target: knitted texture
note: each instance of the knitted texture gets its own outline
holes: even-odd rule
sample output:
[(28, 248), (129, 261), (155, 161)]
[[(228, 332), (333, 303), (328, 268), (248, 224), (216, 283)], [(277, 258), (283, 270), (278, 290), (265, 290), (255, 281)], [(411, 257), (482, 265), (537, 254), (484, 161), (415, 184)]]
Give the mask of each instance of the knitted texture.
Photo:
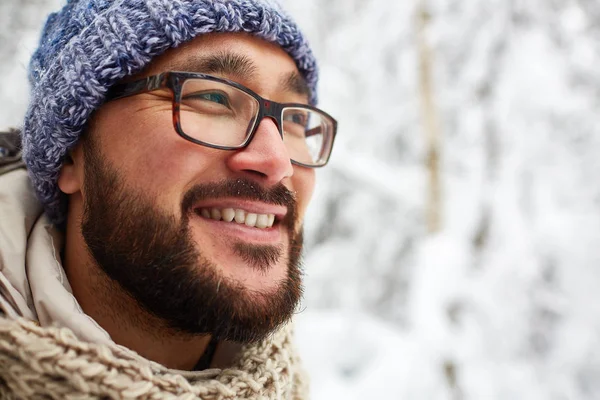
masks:
[(291, 330), (289, 326), (278, 332), (271, 338), (255, 346), (245, 346), (235, 367), (224, 370), (209, 370), (202, 373), (176, 373), (149, 361), (122, 347), (93, 344), (79, 341), (69, 329), (42, 328), (30, 321), (22, 319), (15, 321), (0, 317), (0, 392), (2, 398), (57, 399), (107, 398), (112, 399), (277, 399), (304, 399), (308, 395), (306, 381), (298, 369), (298, 359), (291, 342)]
[(141, 71), (157, 56), (200, 35), (212, 32), (245, 32), (277, 44), (293, 58), (312, 91), (311, 103), (316, 104), (317, 65), (309, 45), (295, 24), (273, 0), (70, 0), (60, 12), (50, 15), (43, 30), (39, 48), (33, 55), (29, 69), (29, 78), (32, 88), (30, 105), (25, 118), (23, 130), (23, 156), (38, 196), (52, 222), (59, 223), (64, 221), (66, 201), (57, 186), (58, 175), (66, 154), (77, 142), (92, 112), (103, 104), (108, 89), (123, 78)]

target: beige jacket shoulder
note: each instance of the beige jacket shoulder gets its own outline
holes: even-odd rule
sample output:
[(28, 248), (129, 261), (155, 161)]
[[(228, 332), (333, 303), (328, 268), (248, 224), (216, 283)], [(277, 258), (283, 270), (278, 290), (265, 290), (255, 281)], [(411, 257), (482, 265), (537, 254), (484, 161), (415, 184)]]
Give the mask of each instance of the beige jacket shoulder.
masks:
[(49, 221), (36, 197), (25, 168), (18, 168), (0, 176), (0, 306), (6, 315), (13, 318), (18, 316), (37, 321), (43, 326), (57, 325), (70, 328), (81, 339), (99, 343), (110, 343), (110, 336), (92, 319), (84, 314), (74, 296), (61, 264), (60, 253), (62, 246), (62, 236)]

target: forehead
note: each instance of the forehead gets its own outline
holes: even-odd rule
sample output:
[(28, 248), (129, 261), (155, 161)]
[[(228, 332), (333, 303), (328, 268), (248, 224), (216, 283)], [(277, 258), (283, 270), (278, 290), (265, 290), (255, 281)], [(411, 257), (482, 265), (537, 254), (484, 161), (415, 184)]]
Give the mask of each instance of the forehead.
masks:
[(294, 60), (278, 45), (245, 33), (210, 33), (199, 37), (179, 47), (168, 51), (154, 60), (143, 75), (152, 75), (167, 71), (175, 71), (198, 72), (222, 76), (246, 85), (259, 92), (287, 91), (304, 96), (309, 97), (310, 91), (306, 82), (299, 72)]

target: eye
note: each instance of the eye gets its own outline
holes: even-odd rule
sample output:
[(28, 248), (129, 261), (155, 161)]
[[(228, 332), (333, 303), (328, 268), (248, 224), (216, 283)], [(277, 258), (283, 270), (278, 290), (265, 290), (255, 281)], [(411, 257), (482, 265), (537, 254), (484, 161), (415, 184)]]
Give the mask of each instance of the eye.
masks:
[(219, 93), (204, 93), (202, 97), (209, 101), (224, 105), (229, 105), (229, 101), (227, 97), (223, 94)]
[(199, 92), (197, 93), (192, 93), (186, 96), (185, 95), (185, 100), (191, 100), (206, 101), (224, 106), (230, 108), (231, 104), (229, 98), (226, 93), (218, 92)]
[(306, 113), (298, 112), (289, 112), (285, 114), (283, 118), (285, 122), (286, 121), (305, 127), (306, 126), (308, 121), (308, 117)]

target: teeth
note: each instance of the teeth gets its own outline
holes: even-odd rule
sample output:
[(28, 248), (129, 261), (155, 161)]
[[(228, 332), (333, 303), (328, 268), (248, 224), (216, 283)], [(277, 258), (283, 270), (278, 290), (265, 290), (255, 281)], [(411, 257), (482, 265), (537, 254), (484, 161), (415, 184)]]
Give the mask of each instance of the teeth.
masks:
[(247, 226), (252, 227), (256, 225), (257, 218), (257, 214), (252, 213), (248, 213), (246, 216), (245, 223)]
[(228, 208), (223, 210), (222, 211), (222, 219), (227, 222), (231, 222), (234, 220), (235, 216), (236, 213), (234, 209)]
[(266, 228), (268, 226), (269, 216), (267, 215), (262, 214), (257, 216), (257, 220), (255, 226), (256, 227), (262, 229)]
[(213, 208), (211, 209), (201, 209), (200, 214), (205, 218), (219, 221), (222, 220), (226, 222), (234, 222), (240, 224), (244, 224), (249, 227), (255, 227), (261, 229), (271, 228), (274, 224), (275, 220), (275, 214), (265, 214), (247, 213), (245, 210), (228, 208), (224, 209)]
[(220, 220), (221, 218), (221, 211), (218, 209), (213, 208), (211, 211), (211, 218), (215, 220)]
[(245, 223), (245, 212), (242, 210), (235, 210), (235, 219), (236, 223), (242, 224)]

